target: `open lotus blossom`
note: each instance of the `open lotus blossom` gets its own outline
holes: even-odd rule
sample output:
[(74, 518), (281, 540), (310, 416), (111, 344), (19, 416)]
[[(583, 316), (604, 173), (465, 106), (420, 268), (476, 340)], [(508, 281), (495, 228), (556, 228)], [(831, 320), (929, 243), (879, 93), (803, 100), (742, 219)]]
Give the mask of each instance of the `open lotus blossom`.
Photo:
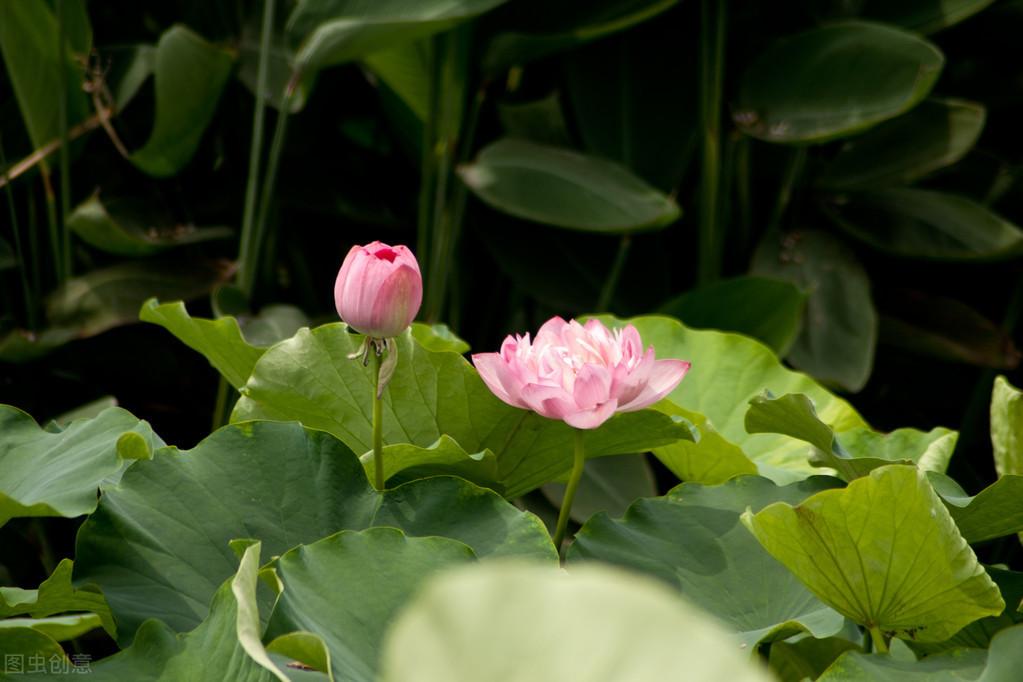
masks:
[(657, 360), (652, 346), (644, 351), (640, 335), (632, 324), (612, 331), (595, 319), (582, 324), (554, 317), (543, 325), (531, 341), (529, 334), (508, 336), (503, 343), (500, 352), (475, 354), (472, 359), (483, 380), (494, 394), (508, 404), (533, 411), (548, 418), (562, 420), (574, 428), (591, 429), (599, 426), (617, 412), (636, 411), (655, 403), (673, 390), (691, 367), (689, 362), (672, 359)]

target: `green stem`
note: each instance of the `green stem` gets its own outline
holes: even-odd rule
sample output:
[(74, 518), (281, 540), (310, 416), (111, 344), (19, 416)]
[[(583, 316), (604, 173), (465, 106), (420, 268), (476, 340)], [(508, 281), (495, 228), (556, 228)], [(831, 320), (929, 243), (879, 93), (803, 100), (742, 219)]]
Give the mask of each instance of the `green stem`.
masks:
[(722, 0), (702, 0), (701, 9), (700, 64), (700, 115), (702, 164), (699, 209), (699, 254), (697, 277), (699, 284), (707, 284), (719, 278), (722, 266), (722, 236), (723, 227), (720, 223), (721, 142), (720, 135), (724, 64), (724, 51), (726, 16), (726, 3)]
[(571, 510), (577, 490), (583, 474), (585, 462), (584, 431), (579, 429), (574, 429), (574, 455), (573, 466), (561, 505), (554, 540), (554, 545), (560, 551), (566, 533)]
[(597, 303), (596, 312), (609, 312), (608, 307), (615, 291), (623, 269), (631, 243), (631, 235), (625, 234), (621, 237), (614, 261), (600, 293)]
[(229, 414), (234, 402), (231, 395), (231, 388), (226, 379), (222, 375), (219, 380), (215, 406), (213, 416), (212, 425), (212, 429), (215, 430), (228, 423), (229, 418)]
[(67, 71), (64, 61), (65, 47), (65, 23), (62, 8), (63, 0), (57, 0), (55, 5), (58, 30), (58, 59), (59, 85), (58, 110), (60, 137), (59, 164), (60, 169), (61, 227), (61, 268), (64, 278), (68, 278), (72, 275), (71, 252), (71, 239), (68, 219), (70, 212), (70, 181), (68, 135), (68, 94)]
[(40, 518), (32, 518), (30, 525), (38, 547), (40, 564), (48, 576), (52, 575), (55, 569), (56, 565), (55, 557), (46, 535), (44, 524)]
[(18, 261), (18, 269), (22, 284), (22, 288), (29, 329), (34, 331), (36, 327), (35, 306), (32, 291), (30, 287), (28, 273), (17, 216), (14, 196), (7, 170), (7, 164), (2, 142), (0, 142), (0, 166), (3, 170), (3, 178), (5, 182), (5, 187), (16, 257)]
[(375, 485), (378, 491), (383, 491), (385, 486), (385, 479), (382, 446), (382, 397), (379, 390), (380, 373), (382, 362), (382, 358), (372, 346), (369, 351), (373, 364), (374, 386), (373, 395), (372, 440), (375, 480)]
[(40, 162), (40, 175), (43, 183), (46, 208), (46, 213), (55, 273), (58, 285), (65, 281), (65, 274), (63, 270), (63, 259), (57, 215), (56, 197), (52, 186), (49, 168), (45, 162)]
[(878, 653), (887, 654), (889, 651), (888, 645), (881, 631), (877, 626), (872, 626), (869, 630), (874, 647), (874, 650)]
[(260, 41), (260, 52), (257, 75), (257, 84), (250, 149), (248, 175), (245, 194), (239, 255), (239, 265), (238, 280), (240, 288), (249, 296), (254, 283), (258, 256), (250, 253), (253, 247), (253, 233), (256, 203), (258, 192), (259, 169), (264, 135), (265, 101), (269, 66), (270, 41), (272, 33), (275, 8), (275, 0), (264, 0), (264, 10)]
[(432, 280), (430, 269), (432, 264), (429, 257), (432, 245), (431, 221), (433, 214), (434, 188), (436, 173), (436, 159), (435, 148), (438, 122), (440, 118), (441, 57), (438, 53), (436, 41), (430, 41), (428, 49), (428, 65), (429, 77), (427, 87), (427, 114), (422, 126), (420, 182), (417, 223), (417, 253), (420, 260), (424, 280), (427, 284), (428, 296)]
[(738, 207), (738, 245), (744, 253), (749, 245), (752, 232), (752, 198), (751, 175), (751, 142), (749, 138), (743, 136), (736, 144), (735, 169), (735, 185), (736, 200)]
[(794, 189), (805, 165), (807, 150), (806, 146), (795, 147), (791, 155), (779, 188), (777, 199), (768, 224), (767, 232), (775, 232), (780, 226), (791, 201)]

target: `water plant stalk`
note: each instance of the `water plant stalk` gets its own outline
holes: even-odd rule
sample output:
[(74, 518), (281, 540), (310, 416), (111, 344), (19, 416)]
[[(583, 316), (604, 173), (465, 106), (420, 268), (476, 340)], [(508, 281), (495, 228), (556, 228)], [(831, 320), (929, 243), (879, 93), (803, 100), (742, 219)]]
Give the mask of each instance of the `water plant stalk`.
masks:
[[(13, 191), (9, 183), (5, 183), (6, 196), (15, 250), (22, 287), (24, 302), (29, 329), (36, 330), (36, 313), (33, 292), (30, 286), (26, 260), (21, 238), (21, 232), (18, 220)], [(6, 158), (3, 148), (2, 142), (0, 142), (0, 165), (6, 178)]]
[(385, 481), (382, 446), (382, 393), (379, 389), (382, 360), (380, 353), (372, 346), (369, 351), (372, 360), (374, 380), (372, 422), (372, 439), (375, 487), (380, 491), (384, 491)]
[(596, 307), (597, 312), (610, 312), (607, 307), (609, 306), (624, 267), (631, 244), (631, 236), (625, 233), (620, 239), (614, 260), (608, 275), (599, 295)]
[(721, 180), (721, 116), (724, 68), (724, 50), (727, 3), (722, 0), (701, 0), (700, 65), (699, 91), (700, 95), (701, 161), (702, 161), (698, 219), (699, 229), (697, 276), (700, 285), (716, 281), (721, 275), (723, 246), (719, 196)]
[(60, 148), (59, 157), (60, 179), (61, 257), (61, 271), (65, 279), (72, 275), (71, 236), (68, 219), (70, 212), (70, 184), (68, 122), (68, 93), (67, 70), (64, 65), (65, 43), (65, 25), (63, 7), (63, 0), (57, 0), (55, 5), (58, 33), (57, 55), (59, 68), (58, 119), (60, 135)]
[(565, 538), (571, 510), (577, 490), (583, 474), (585, 461), (584, 431), (574, 428), (574, 450), (573, 465), (562, 502), (553, 541), (555, 546), (560, 552), (562, 544)]

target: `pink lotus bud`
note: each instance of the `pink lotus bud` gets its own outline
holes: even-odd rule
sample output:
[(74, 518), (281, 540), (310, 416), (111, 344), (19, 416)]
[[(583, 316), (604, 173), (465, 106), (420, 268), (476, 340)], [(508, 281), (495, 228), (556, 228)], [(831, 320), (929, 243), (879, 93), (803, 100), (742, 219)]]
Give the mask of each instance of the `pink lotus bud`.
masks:
[(653, 346), (644, 351), (638, 331), (631, 325), (611, 331), (596, 319), (584, 324), (556, 317), (543, 324), (532, 343), (529, 336), (507, 336), (499, 353), (474, 354), (472, 359), (482, 379), (496, 396), (508, 404), (533, 411), (545, 417), (561, 420), (578, 429), (595, 429), (616, 413), (640, 410), (662, 399), (678, 385), (690, 367), (689, 362), (674, 359), (656, 360)]
[(401, 334), (412, 322), (420, 309), (423, 293), (422, 278), (417, 260), (411, 251), (403, 245), (392, 246), (376, 241), (364, 246), (354, 245), (345, 258), (336, 280), (334, 294), (338, 314), (349, 326), (371, 338), (391, 338)]

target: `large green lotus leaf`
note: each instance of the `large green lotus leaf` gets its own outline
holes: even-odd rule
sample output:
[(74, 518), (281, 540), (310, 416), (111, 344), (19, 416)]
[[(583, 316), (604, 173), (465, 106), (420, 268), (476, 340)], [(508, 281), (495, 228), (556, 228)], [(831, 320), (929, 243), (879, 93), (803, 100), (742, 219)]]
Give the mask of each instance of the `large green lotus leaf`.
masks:
[[(494, 396), (465, 359), (454, 352), (429, 352), (406, 336), (398, 337), (399, 362), (383, 399), (383, 439), (385, 444), (410, 443), (420, 448), (431, 448), (445, 433), (468, 453), (481, 453), (488, 449), (497, 457), (497, 488), (508, 497), (516, 497), (564, 475), (571, 469), (573, 430), (565, 424), (507, 405)], [(234, 411), (232, 421), (254, 418), (299, 420), (308, 427), (331, 432), (359, 454), (372, 450), (371, 408), (373, 387), (370, 369), (347, 357), (359, 348), (363, 337), (349, 333), (343, 324), (332, 324), (302, 331), (273, 347), (258, 361)], [(586, 431), (586, 455), (590, 457), (638, 452), (693, 437), (688, 426), (652, 409), (617, 415), (600, 428)], [(479, 482), (488, 485), (494, 483), (483, 478)]]
[(911, 257), (955, 261), (987, 260), (1012, 258), (1023, 252), (1023, 230), (974, 200), (961, 196), (934, 191), (910, 188), (893, 188), (854, 195), (831, 205), (829, 213), (843, 229), (859, 239), (885, 252)]
[(773, 678), (735, 644), (733, 639), (709, 616), (685, 602), (665, 586), (640, 576), (601, 566), (578, 567), (566, 573), (546, 567), (510, 564), (469, 566), (443, 574), (428, 585), (401, 614), (386, 638), (381, 665), (381, 682), (525, 682), (610, 682), (614, 680), (677, 680), (681, 674), (688, 680), (766, 681)]
[(771, 644), (769, 656), (769, 666), (778, 677), (786, 682), (800, 682), (804, 680), (815, 680), (842, 654), (852, 649), (859, 649), (857, 644), (841, 637), (831, 637), (820, 639), (806, 637), (793, 641), (780, 641)]
[(1010, 475), (1023, 475), (1023, 391), (1011, 385), (1004, 376), (998, 376), (994, 382), (990, 408), (990, 430), (996, 469), (999, 476)]
[(230, 237), (234, 232), (228, 227), (197, 228), (192, 225), (157, 225), (152, 223), (164, 217), (149, 215), (142, 206), (137, 206), (127, 201), (103, 203), (97, 193), (74, 208), (67, 220), (67, 227), (86, 243), (105, 252), (126, 256), (141, 256), (154, 254), (176, 246)]
[(606, 233), (624, 233), (645, 229), (664, 228), (680, 216), (680, 209), (674, 200), (648, 184), (621, 165), (571, 150), (512, 138), (504, 138), (486, 146), (472, 163), (461, 166), (458, 171), (462, 180), (478, 198), (498, 210), (523, 219), (569, 229)]
[(500, 25), (501, 31), (490, 40), (483, 58), (483, 70), (489, 74), (495, 73), (625, 30), (654, 17), (676, 5), (679, 0), (593, 0), (583, 3), (550, 3), (543, 0), (534, 0), (530, 3), (519, 0), (509, 9), (518, 9), (519, 15), (525, 19), (522, 26)]
[(227, 543), (236, 537), (261, 540), (268, 556), (278, 555), (300, 543), (312, 542), (343, 529), (361, 529), (377, 525), (397, 526), (411, 534), (449, 536), (465, 542), (481, 557), (513, 555), (553, 560), (556, 553), (539, 519), (516, 509), (493, 492), (453, 477), (437, 477), (409, 483), (381, 494), (372, 489), (355, 454), (329, 434), (305, 429), (297, 423), (251, 422), (221, 428), (188, 452), (166, 449), (128, 469), (117, 488), (108, 488), (97, 509), (78, 533), (75, 583), (96, 585), (102, 590), (117, 621), (119, 640), (127, 643), (145, 618), (157, 617), (179, 632), (193, 628), (205, 617), (210, 599), (222, 581), (235, 572), (236, 560)]
[(786, 469), (777, 468), (764, 464), (759, 467), (744, 453), (743, 449), (720, 434), (706, 416), (680, 407), (669, 400), (664, 400), (656, 407), (667, 414), (680, 416), (690, 421), (701, 435), (696, 441), (681, 441), (672, 445), (655, 449), (654, 453), (680, 480), (711, 484), (718, 484), (740, 475), (772, 472), (774, 479), (796, 480), (809, 474), (801, 461), (793, 459), (794, 470), (790, 472)]
[(115, 482), (127, 464), (118, 450), (118, 441), (126, 432), (135, 432), (151, 449), (164, 445), (148, 424), (120, 408), (108, 408), (94, 418), (74, 421), (58, 434), (41, 429), (31, 416), (13, 407), (0, 405), (0, 526), (15, 517), (61, 516), (70, 518), (90, 513), (97, 507), (97, 488)]
[(871, 373), (878, 332), (878, 317), (871, 297), (869, 278), (855, 255), (840, 239), (819, 230), (803, 230), (783, 235), (767, 234), (754, 254), (753, 272), (790, 281), (809, 292), (802, 330), (787, 357), (796, 366), (823, 382), (836, 385), (854, 392), (863, 388)]
[(742, 276), (717, 282), (683, 294), (661, 306), (660, 312), (675, 317), (690, 327), (716, 329), (741, 333), (761, 341), (780, 356), (784, 356), (795, 340), (800, 330), (808, 294), (790, 282), (765, 277)]
[(816, 181), (818, 186), (835, 191), (845, 191), (884, 187), (896, 184), (908, 184), (934, 171), (957, 162), (972, 148), (984, 127), (987, 112), (982, 105), (968, 101), (949, 99), (928, 99), (906, 114), (879, 125), (863, 135), (850, 139), (827, 165)]
[(944, 472), (953, 453), (958, 436), (956, 431), (940, 427), (925, 432), (910, 428), (903, 428), (884, 435), (868, 428), (858, 427), (845, 432), (839, 437), (817, 415), (813, 402), (804, 394), (788, 394), (777, 398), (766, 395), (755, 397), (751, 402), (745, 418), (746, 430), (751, 433), (779, 433), (804, 441), (814, 447), (809, 454), (811, 464), (834, 469), (847, 481), (860, 477), (879, 467), (891, 464), (914, 464), (924, 471)]
[(89, 110), (86, 94), (83, 89), (83, 71), (75, 62), (70, 46), (60, 44), (56, 18), (49, 3), (2, 0), (0, 4), (0, 53), (3, 57), (5, 71), (33, 147), (37, 149), (61, 138), (59, 110), (62, 87), (66, 88), (67, 122), (71, 126), (85, 118)]
[(311, 71), (361, 58), (374, 53), (442, 31), (503, 4), (506, 0), (373, 0), (300, 0), (288, 19), (287, 33), (291, 43), (295, 48), (294, 67), (297, 72)]
[(992, 4), (993, 0), (901, 0), (897, 3), (886, 0), (867, 0), (862, 9), (863, 16), (890, 24), (895, 24), (919, 33), (931, 33), (964, 20)]
[(975, 543), (1023, 531), (1023, 476), (1011, 475), (1002, 476), (975, 496), (969, 496), (950, 477), (931, 473), (932, 484), (941, 496), (963, 536), (968, 542)]
[(63, 559), (54, 570), (53, 574), (40, 584), (38, 589), (29, 590), (13, 587), (0, 587), (0, 617), (7, 617), (17, 615), (27, 615), (33, 618), (44, 618), (69, 612), (86, 612), (94, 614), (99, 618), (99, 623), (112, 637), (116, 637), (116, 630), (110, 610), (102, 594), (94, 588), (86, 587), (76, 590), (71, 583), (73, 563), (70, 559)]
[[(654, 473), (643, 455), (627, 454), (594, 459), (587, 462), (580, 480), (569, 516), (581, 525), (596, 513), (603, 512), (614, 518), (620, 517), (636, 499), (656, 496), (657, 490)], [(563, 502), (566, 485), (560, 482), (544, 485), (540, 492), (559, 510)]]
[(942, 69), (945, 59), (936, 46), (917, 36), (888, 26), (864, 22), (841, 22), (820, 27), (777, 41), (748, 66), (741, 79), (733, 117), (740, 129), (753, 136), (770, 142), (793, 143), (823, 142), (853, 134), (908, 111), (928, 95)]
[(443, 323), (430, 324), (416, 322), (411, 325), (411, 333), (418, 344), (430, 351), (448, 351), (463, 354), (469, 351), (470, 345), (455, 334)]
[[(750, 434), (745, 430), (744, 419), (747, 401), (767, 390), (776, 393), (800, 392), (812, 397), (820, 416), (840, 432), (867, 425), (848, 403), (826, 390), (806, 375), (786, 369), (767, 347), (742, 335), (688, 329), (677, 321), (668, 317), (648, 316), (622, 320), (602, 315), (601, 320), (611, 326), (635, 325), (645, 345), (653, 345), (659, 358), (675, 358), (690, 361), (692, 366), (684, 379), (669, 397), (670, 401), (684, 410), (706, 417), (707, 423), (693, 422), (702, 433), (697, 444), (685, 442), (655, 449), (654, 453), (674, 471), (673, 461), (684, 464), (685, 468), (675, 471), (680, 476), (700, 466), (700, 456), (712, 461), (725, 452), (732, 462), (735, 454), (728, 446), (738, 448), (756, 464), (761, 474), (781, 483), (788, 483), (819, 472), (807, 462), (805, 445), (779, 434)], [(727, 465), (722, 470), (736, 473), (753, 473)], [(657, 409), (674, 410), (668, 403), (661, 403)], [(699, 482), (721, 482), (715, 471), (714, 480)], [(708, 424), (714, 435), (708, 436)]]
[(129, 158), (136, 167), (150, 175), (161, 177), (174, 175), (191, 160), (201, 141), (204, 131), (215, 113), (220, 96), (233, 68), (234, 56), (231, 52), (210, 43), (184, 25), (175, 25), (162, 34), (156, 48), (154, 60), (155, 94), (155, 122), (148, 140), (142, 148), (132, 153)]
[(865, 627), (877, 630), (889, 637), (927, 642), (943, 641), (974, 620), (1001, 613), (1005, 606), (997, 586), (986, 574), (924, 474), (911, 466), (892, 465), (875, 469), (846, 488), (817, 493), (797, 506), (777, 502), (756, 513), (744, 512), (742, 520), (770, 554), (783, 563), (823, 601)]
[[(468, 453), (455, 440), (443, 434), (436, 442), (427, 447), (420, 447), (405, 442), (383, 446), (384, 478), (391, 485), (439, 474), (457, 475), (490, 488), (500, 489), (497, 457), (488, 448), (478, 453)], [(368, 478), (373, 478), (375, 470), (374, 454), (371, 449), (360, 457)]]
[(807, 632), (818, 638), (834, 635), (842, 629), (845, 618), (816, 598), (787, 568), (770, 556), (740, 522), (740, 516), (747, 507), (757, 510), (777, 500), (797, 504), (810, 495), (840, 483), (834, 479), (819, 477), (781, 487), (762, 477), (741, 477), (719, 486), (709, 487), (684, 483), (664, 498), (642, 499), (631, 506), (621, 520), (613, 520), (603, 513), (591, 518), (577, 534), (567, 554), (570, 563), (600, 560), (650, 574), (679, 589), (689, 601), (714, 615), (734, 632), (746, 647)]
[(322, 636), (330, 652), (331, 665), (336, 679), (370, 682), (374, 681), (383, 636), (398, 610), (408, 601), (422, 581), (446, 567), (473, 561), (473, 551), (464, 544), (444, 537), (410, 538), (394, 528), (377, 528), (359, 532), (346, 531), (289, 551), (278, 560), (277, 571), (284, 587), (266, 629), (266, 637), (271, 638), (296, 630), (311, 631)]

